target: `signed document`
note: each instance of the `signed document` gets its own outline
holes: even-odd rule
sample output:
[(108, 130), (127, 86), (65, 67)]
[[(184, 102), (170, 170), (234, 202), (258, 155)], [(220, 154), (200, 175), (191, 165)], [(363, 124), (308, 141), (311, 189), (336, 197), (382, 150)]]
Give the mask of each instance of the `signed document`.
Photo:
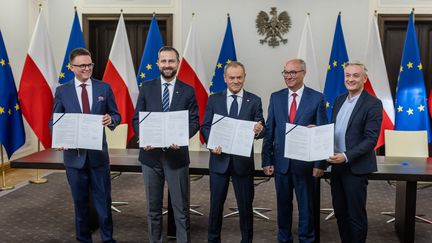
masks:
[(207, 147), (208, 149), (213, 149), (219, 146), (221, 147), (223, 153), (245, 156), (249, 157), (251, 154), (253, 144), (254, 136), (253, 128), (257, 122), (251, 121), (240, 120), (227, 117), (216, 114), (214, 114)]
[(103, 115), (99, 115), (76, 113), (53, 113), (53, 123), (52, 146), (54, 148), (77, 148), (97, 150), (102, 150), (103, 130), (102, 119)]
[(189, 113), (186, 109), (182, 111), (164, 112), (139, 112), (139, 147), (151, 146), (157, 148), (161, 148), (168, 147), (173, 144), (180, 146), (189, 146)]
[(293, 124), (288, 123), (286, 124), (285, 141), (285, 145), (284, 156), (287, 158), (311, 162), (314, 161), (327, 159), (334, 154), (334, 124), (330, 124), (326, 125), (313, 127), (309, 128)]

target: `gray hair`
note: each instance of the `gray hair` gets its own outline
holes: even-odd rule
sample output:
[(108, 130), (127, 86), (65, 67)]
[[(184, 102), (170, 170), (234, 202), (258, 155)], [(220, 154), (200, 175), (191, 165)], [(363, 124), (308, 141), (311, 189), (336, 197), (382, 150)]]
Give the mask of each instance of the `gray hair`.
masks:
[(362, 68), (363, 70), (363, 74), (367, 75), (368, 70), (367, 69), (365, 65), (359, 61), (349, 61), (345, 63), (345, 68), (349, 66), (358, 66)]

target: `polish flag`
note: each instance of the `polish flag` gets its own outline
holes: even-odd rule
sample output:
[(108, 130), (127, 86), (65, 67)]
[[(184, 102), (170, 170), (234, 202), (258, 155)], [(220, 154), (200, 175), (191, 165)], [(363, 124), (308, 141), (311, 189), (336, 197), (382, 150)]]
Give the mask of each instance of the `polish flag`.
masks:
[[(202, 124), (207, 103), (208, 99), (208, 95), (207, 90), (208, 86), (205, 80), (206, 80), (205, 71), (198, 42), (196, 36), (194, 25), (194, 18), (192, 21), (186, 43), (182, 59), (177, 76), (179, 80), (183, 81), (194, 87), (195, 93), (197, 100), (198, 105), (199, 113), (200, 124)], [(204, 143), (203, 137), (200, 137), (202, 143)]]
[(132, 119), (138, 95), (138, 88), (129, 44), (123, 14), (121, 13), (116, 32), (111, 49), (107, 65), (103, 76), (103, 80), (111, 85), (121, 118), (121, 124), (128, 124), (128, 134), (127, 138), (128, 142), (132, 138), (134, 134), (132, 126)]
[(41, 142), (45, 149), (51, 148), (51, 135), (48, 123), (52, 115), (53, 107), (53, 96), (57, 83), (56, 67), (55, 69), (53, 54), (44, 18), (41, 11), (37, 20), (34, 32), (32, 36), (28, 53), (26, 57), (20, 82), (18, 96), (21, 106), (23, 115), (38, 138)]
[(371, 94), (375, 96), (381, 100), (383, 104), (383, 117), (380, 135), (375, 149), (385, 144), (384, 135), (384, 130), (393, 130), (395, 117), (394, 104), (391, 94), (389, 84), (384, 58), (377, 24), (374, 16), (372, 19), (371, 24), (367, 49), (366, 53), (365, 64), (368, 69), (368, 79), (365, 85), (365, 89)]

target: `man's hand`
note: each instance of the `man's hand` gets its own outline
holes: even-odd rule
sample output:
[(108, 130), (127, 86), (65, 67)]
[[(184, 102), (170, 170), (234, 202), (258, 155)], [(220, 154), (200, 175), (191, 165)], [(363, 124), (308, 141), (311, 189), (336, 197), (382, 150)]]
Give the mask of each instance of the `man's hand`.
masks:
[(145, 147), (144, 145), (143, 150), (147, 151), (152, 150), (155, 148), (149, 145), (146, 146)]
[(169, 148), (176, 150), (180, 149), (180, 146), (179, 146), (175, 144), (171, 144)]
[(56, 151), (61, 151), (68, 150), (63, 147), (59, 147), (61, 148), (55, 148)]
[(330, 156), (328, 160), (327, 158), (327, 162), (334, 164), (340, 164), (346, 162), (345, 157), (343, 154), (344, 153), (335, 153), (334, 156)]
[(215, 147), (214, 149), (210, 149), (210, 151), (214, 154), (220, 155), (222, 152), (222, 148), (219, 146)]
[(263, 168), (265, 175), (269, 175), (267, 176), (273, 175), (274, 171), (274, 166), (272, 165), (268, 166), (263, 167)]
[(317, 168), (313, 168), (313, 176), (316, 177), (320, 177), (324, 175), (324, 170), (322, 169)]
[(105, 114), (102, 119), (102, 124), (103, 126), (107, 126), (111, 124), (112, 122), (111, 116), (107, 114)]
[(255, 134), (256, 135), (260, 134), (263, 130), (264, 127), (263, 126), (261, 121), (257, 122), (254, 126), (254, 129), (253, 130)]

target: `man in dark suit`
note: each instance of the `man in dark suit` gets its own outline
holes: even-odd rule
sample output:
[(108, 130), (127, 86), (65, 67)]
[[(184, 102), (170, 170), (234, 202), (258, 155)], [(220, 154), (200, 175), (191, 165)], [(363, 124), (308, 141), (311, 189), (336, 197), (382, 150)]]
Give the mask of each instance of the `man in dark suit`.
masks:
[[(148, 229), (150, 242), (162, 242), (162, 208), (164, 188), (164, 181), (167, 181), (169, 191), (173, 209), (176, 227), (176, 239), (178, 243), (190, 242), (189, 196), (189, 152), (187, 146), (180, 147), (173, 143), (169, 148), (155, 148), (148, 146), (140, 149), (139, 160), (142, 165), (147, 202), (148, 218)], [(133, 119), (133, 125), (135, 134), (139, 134), (139, 112), (144, 111), (156, 112), (188, 110), (189, 114), (189, 128), (185, 127), (189, 132), (189, 138), (195, 135), (199, 128), (198, 106), (193, 88), (180, 80), (176, 78), (179, 62), (179, 55), (176, 49), (166, 46), (159, 50), (157, 63), (161, 73), (161, 77), (157, 79), (142, 83)]]
[(348, 93), (337, 97), (334, 104), (332, 118), (332, 123), (335, 123), (335, 154), (326, 161), (332, 164), (331, 181), (331, 189), (334, 209), (341, 239), (343, 243), (347, 243), (366, 242), (367, 232), (367, 216), (366, 205), (368, 178), (367, 174), (377, 171), (376, 157), (374, 152), (374, 148), (378, 140), (382, 119), (382, 105), (381, 101), (364, 90), (364, 84), (367, 79), (367, 71), (364, 65), (360, 63), (347, 63), (345, 66), (345, 83)]
[(262, 152), (262, 164), (265, 174), (270, 175), (274, 174), (277, 197), (278, 242), (294, 242), (291, 231), (292, 225), (293, 190), (295, 191), (299, 212), (299, 226), (298, 233), (300, 242), (312, 242), (315, 238), (313, 223), (313, 191), (314, 177), (322, 176), (323, 172), (327, 165), (325, 161), (308, 162), (290, 159), (284, 157), (286, 123), (298, 124), (303, 126), (316, 125), (323, 125), (327, 123), (327, 118), (324, 101), (324, 96), (320, 93), (303, 85), (306, 71), (306, 65), (304, 61), (300, 59), (294, 59), (287, 62), (282, 73), (285, 82), (288, 88), (276, 92), (271, 95)]
[[(89, 218), (89, 198), (91, 197), (97, 212), (101, 238), (102, 242), (116, 242), (113, 238), (113, 227), (111, 211), (111, 183), (109, 162), (109, 158), (105, 134), (103, 138), (102, 151), (82, 149), (59, 149), (64, 151), (64, 162), (68, 181), (71, 189), (74, 202), (75, 212), (76, 239), (80, 242), (92, 242)], [(92, 61), (90, 52), (83, 48), (77, 48), (72, 51), (69, 58), (71, 66), (71, 71), (76, 75), (74, 79), (56, 88), (53, 113), (85, 113), (103, 115), (102, 121), (102, 125), (114, 129), (119, 123), (121, 119), (119, 115), (112, 90), (109, 84), (91, 78), (94, 65)]]
[[(240, 226), (242, 238), (241, 243), (252, 242), (253, 236), (253, 211), (252, 204), (254, 196), (253, 174), (254, 172), (254, 155), (253, 148), (251, 155), (247, 157), (227, 154), (222, 151), (221, 147), (217, 147), (211, 150), (209, 165), (210, 177), (210, 209), (208, 235), (208, 242), (221, 242), (221, 236), (220, 236), (222, 224), (224, 203), (226, 199), (230, 178), (232, 178), (240, 219)], [(264, 123), (261, 99), (257, 96), (243, 89), (246, 74), (244, 66), (239, 62), (231, 62), (225, 66), (224, 73), (224, 78), (228, 88), (225, 91), (211, 95), (209, 98), (205, 113), (201, 132), (206, 142), (208, 142), (210, 132), (214, 114), (217, 114), (237, 119), (257, 122), (254, 127), (255, 138), (262, 138), (264, 133)]]

